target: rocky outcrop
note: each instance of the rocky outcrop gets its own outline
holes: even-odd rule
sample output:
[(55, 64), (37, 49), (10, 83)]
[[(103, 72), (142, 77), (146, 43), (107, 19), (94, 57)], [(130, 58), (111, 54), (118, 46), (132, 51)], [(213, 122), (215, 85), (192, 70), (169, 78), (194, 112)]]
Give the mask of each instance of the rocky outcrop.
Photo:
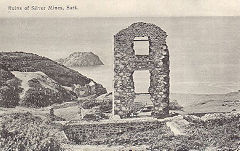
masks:
[[(98, 96), (106, 93), (106, 89), (101, 85), (77, 72), (55, 62), (47, 58), (36, 55), (35, 54), (19, 52), (0, 52), (0, 67), (1, 72), (0, 79), (0, 106), (7, 107), (14, 107), (18, 105), (21, 105), (33, 107), (42, 107), (51, 105), (55, 103), (62, 103), (68, 101), (72, 101), (79, 97), (91, 95)], [(80, 94), (78, 87), (81, 91)]]
[(66, 58), (62, 58), (55, 61), (60, 62), (58, 63), (62, 64), (68, 67), (77, 67), (90, 66), (103, 65), (103, 63), (99, 58), (98, 56), (91, 52), (75, 52), (71, 54), (70, 53), (69, 57)]

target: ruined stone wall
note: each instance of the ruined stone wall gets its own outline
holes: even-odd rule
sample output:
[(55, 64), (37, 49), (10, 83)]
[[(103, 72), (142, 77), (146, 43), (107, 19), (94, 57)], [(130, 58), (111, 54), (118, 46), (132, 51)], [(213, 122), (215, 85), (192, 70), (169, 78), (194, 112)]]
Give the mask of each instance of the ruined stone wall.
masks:
[[(162, 117), (166, 116), (169, 112), (168, 106), (169, 104), (169, 55), (168, 48), (166, 42), (167, 33), (161, 29), (161, 28), (153, 24), (139, 22), (133, 24), (127, 28), (122, 30), (114, 36), (114, 93), (115, 113), (119, 115), (123, 118), (130, 116), (132, 112), (134, 99), (135, 99), (135, 92), (134, 87), (133, 74), (135, 70), (149, 70), (150, 74), (150, 84), (149, 91), (154, 107), (152, 114), (157, 117)], [(149, 55), (135, 55), (135, 50), (133, 49), (135, 37), (148, 37), (149, 41)]]
[[(156, 130), (161, 129), (166, 126), (166, 122), (162, 121), (141, 121), (137, 122), (130, 122), (110, 123), (80, 124), (65, 125), (64, 127), (64, 131), (66, 135), (69, 140), (81, 145), (97, 145), (102, 144), (109, 145), (109, 142), (106, 141), (110, 139), (110, 137), (115, 138), (122, 135), (129, 136), (134, 136), (136, 133), (151, 130)], [(134, 138), (137, 139), (142, 139), (140, 138)]]

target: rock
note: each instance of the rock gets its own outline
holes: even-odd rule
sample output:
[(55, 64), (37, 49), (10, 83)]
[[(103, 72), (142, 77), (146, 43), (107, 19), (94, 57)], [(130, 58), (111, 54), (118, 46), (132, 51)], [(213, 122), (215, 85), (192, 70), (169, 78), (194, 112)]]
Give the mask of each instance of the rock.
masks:
[(70, 53), (69, 57), (66, 58), (62, 58), (55, 61), (60, 62), (58, 63), (62, 64), (68, 67), (77, 67), (90, 66), (103, 65), (103, 63), (99, 58), (98, 56), (91, 52), (75, 52), (71, 54)]
[(175, 117), (171, 120), (166, 123), (166, 124), (171, 130), (173, 132), (175, 136), (178, 135), (186, 135), (186, 129), (189, 124), (190, 123), (181, 116), (177, 116)]

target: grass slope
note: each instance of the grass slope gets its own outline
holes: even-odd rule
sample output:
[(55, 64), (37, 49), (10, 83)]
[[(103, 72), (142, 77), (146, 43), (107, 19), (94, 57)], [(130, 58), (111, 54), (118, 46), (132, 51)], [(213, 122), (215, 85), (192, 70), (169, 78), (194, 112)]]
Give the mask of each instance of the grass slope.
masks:
[[(12, 71), (29, 72), (33, 72), (40, 71), (44, 73), (51, 78), (57, 82), (61, 85), (70, 87), (74, 84), (85, 85), (89, 83), (93, 80), (86, 77), (75, 71), (57, 63), (45, 57), (42, 57), (35, 54), (30, 53), (18, 52), (0, 52), (0, 63), (4, 65), (8, 70)], [(106, 93), (106, 89), (102, 87), (103, 86), (94, 82), (97, 86), (96, 90), (96, 94), (98, 95)]]
[(61, 144), (64, 140), (64, 135), (61, 134), (61, 128), (56, 126), (47, 119), (42, 119), (29, 113), (16, 113), (12, 114), (8, 114), (2, 115), (0, 117), (1, 121), (0, 126), (1, 126), (0, 133), (0, 148), (3, 150), (27, 150), (42, 151), (44, 150), (49, 151), (53, 151), (57, 150), (60, 151), (64, 149), (61, 146)]

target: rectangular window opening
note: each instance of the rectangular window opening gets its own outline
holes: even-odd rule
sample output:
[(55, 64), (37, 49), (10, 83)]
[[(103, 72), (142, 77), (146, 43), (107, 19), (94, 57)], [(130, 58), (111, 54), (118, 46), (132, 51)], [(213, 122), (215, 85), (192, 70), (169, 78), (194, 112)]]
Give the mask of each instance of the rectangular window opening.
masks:
[(141, 71), (134, 71), (133, 76), (134, 85), (135, 89), (135, 93), (149, 93), (148, 90), (148, 89), (150, 86), (150, 74), (148, 70), (145, 70)]
[(135, 52), (135, 55), (149, 55), (149, 41), (148, 37), (135, 37), (134, 42), (134, 48), (133, 48)]

